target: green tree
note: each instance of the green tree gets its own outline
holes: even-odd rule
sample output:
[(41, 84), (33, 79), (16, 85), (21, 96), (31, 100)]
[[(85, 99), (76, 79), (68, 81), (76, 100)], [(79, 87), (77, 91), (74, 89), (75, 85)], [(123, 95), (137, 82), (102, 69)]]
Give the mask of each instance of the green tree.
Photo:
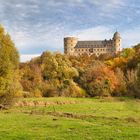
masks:
[(123, 50), (120, 55), (123, 57), (128, 58), (130, 58), (134, 56), (135, 54), (135, 49), (133, 48), (127, 48)]

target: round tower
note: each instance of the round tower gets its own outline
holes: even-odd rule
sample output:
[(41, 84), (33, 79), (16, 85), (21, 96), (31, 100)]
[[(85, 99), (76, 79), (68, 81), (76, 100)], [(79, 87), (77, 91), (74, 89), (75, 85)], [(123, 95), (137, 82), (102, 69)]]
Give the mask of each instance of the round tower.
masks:
[(72, 37), (68, 37), (64, 38), (64, 53), (70, 55), (74, 55), (74, 48), (76, 45), (78, 41), (78, 38)]
[(115, 32), (113, 38), (114, 45), (115, 49), (115, 53), (117, 53), (121, 51), (121, 38), (119, 33), (117, 32)]

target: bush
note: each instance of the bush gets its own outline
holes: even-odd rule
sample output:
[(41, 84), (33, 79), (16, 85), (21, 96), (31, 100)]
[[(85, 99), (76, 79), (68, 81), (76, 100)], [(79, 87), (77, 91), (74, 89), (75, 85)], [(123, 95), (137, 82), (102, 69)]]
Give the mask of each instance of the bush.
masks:
[(36, 97), (42, 97), (42, 92), (38, 89), (34, 89), (32, 92), (35, 98)]
[(62, 96), (71, 97), (85, 97), (86, 95), (86, 91), (78, 86), (75, 82), (71, 81), (69, 85), (66, 89), (62, 91)]
[(57, 97), (58, 96), (58, 92), (56, 88), (57, 87), (55, 87), (52, 85), (48, 83), (44, 83), (42, 87), (42, 93), (43, 97)]
[(0, 77), (0, 105), (3, 106), (8, 107), (6, 106), (11, 106), (13, 102), (14, 94), (13, 90), (12, 89), (12, 81), (11, 83), (10, 79), (8, 79)]

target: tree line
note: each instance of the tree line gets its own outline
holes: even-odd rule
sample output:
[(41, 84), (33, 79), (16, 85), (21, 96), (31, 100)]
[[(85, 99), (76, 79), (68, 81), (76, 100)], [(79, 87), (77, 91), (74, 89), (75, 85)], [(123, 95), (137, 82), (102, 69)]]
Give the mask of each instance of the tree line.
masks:
[(132, 48), (128, 48), (124, 49), (120, 53), (115, 55), (109, 54), (104, 54), (97, 57), (95, 55), (89, 56), (86, 54), (79, 56), (69, 56), (59, 53), (44, 52), (41, 56), (33, 59), (29, 62), (20, 64), (20, 68), (21, 78), (20, 82), (23, 88), (24, 93), (23, 96), (28, 97), (32, 96), (39, 97), (61, 96), (74, 97), (85, 97), (106, 96), (104, 97), (113, 96), (129, 96), (133, 97), (138, 98), (140, 97), (140, 43)]
[(45, 52), (39, 57), (35, 58), (28, 62), (24, 63), (19, 63), (19, 54), (9, 34), (5, 32), (3, 27), (0, 25), (0, 105), (9, 104), (10, 100), (15, 97), (52, 97), (56, 96), (77, 97), (85, 97), (106, 96), (104, 97), (113, 96), (129, 96), (137, 98), (140, 98), (140, 44), (130, 48), (123, 49), (120, 53), (115, 55), (109, 54), (103, 54), (98, 57), (94, 55), (89, 56), (86, 54), (79, 56), (69, 56), (59, 53)]

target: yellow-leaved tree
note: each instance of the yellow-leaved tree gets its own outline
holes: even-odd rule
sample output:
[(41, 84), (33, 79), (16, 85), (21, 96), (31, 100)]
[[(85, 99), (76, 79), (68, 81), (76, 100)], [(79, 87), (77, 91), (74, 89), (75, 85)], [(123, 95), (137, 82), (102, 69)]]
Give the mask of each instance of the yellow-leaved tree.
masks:
[(14, 97), (17, 93), (21, 92), (21, 87), (18, 80), (19, 78), (18, 72), (19, 62), (19, 54), (12, 40), (11, 39), (9, 34), (5, 32), (3, 27), (0, 24), (0, 107), (3, 108), (3, 107), (11, 105), (12, 102)]

